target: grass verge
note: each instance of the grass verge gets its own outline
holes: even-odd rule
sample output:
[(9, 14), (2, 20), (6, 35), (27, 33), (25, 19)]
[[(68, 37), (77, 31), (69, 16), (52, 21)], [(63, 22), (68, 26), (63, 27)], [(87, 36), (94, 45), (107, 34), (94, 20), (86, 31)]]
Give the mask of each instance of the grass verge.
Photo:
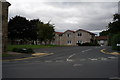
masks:
[(65, 47), (65, 45), (59, 46), (61, 45), (8, 45), (7, 47), (7, 51), (11, 51), (15, 48), (29, 48), (33, 49), (40, 48), (44, 48), (57, 47)]
[(7, 54), (0, 54), (0, 57), (11, 57), (13, 55)]

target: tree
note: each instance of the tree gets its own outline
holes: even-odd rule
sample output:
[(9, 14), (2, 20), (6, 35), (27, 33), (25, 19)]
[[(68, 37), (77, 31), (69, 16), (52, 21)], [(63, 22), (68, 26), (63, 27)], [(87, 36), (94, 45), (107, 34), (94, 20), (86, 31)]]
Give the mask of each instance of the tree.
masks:
[(54, 27), (51, 23), (50, 25), (50, 23), (44, 24), (42, 22), (38, 23), (38, 40), (39, 38), (40, 42), (44, 42), (46, 46), (47, 42), (51, 43), (50, 42), (54, 39), (54, 32), (55, 34)]
[(15, 16), (15, 17), (10, 19), (8, 25), (8, 35), (9, 39), (13, 42), (11, 43), (15, 43), (12, 41), (19, 40), (17, 39), (21, 40), (25, 41), (27, 38), (28, 40), (28, 36), (30, 32), (29, 29), (29, 21), (24, 17), (19, 16)]
[(32, 40), (32, 43), (33, 45), (35, 40), (37, 46), (37, 35), (38, 37), (37, 32), (37, 24), (39, 23), (39, 19), (34, 19), (29, 21), (30, 30), (28, 31), (30, 31), (29, 38), (30, 36), (30, 40)]
[(120, 14), (114, 14), (113, 17), (114, 15), (113, 20), (114, 22), (111, 23), (111, 21), (108, 26), (109, 30), (108, 28), (109, 32), (109, 33), (116, 34), (120, 32)]
[[(114, 14), (113, 17), (113, 22), (111, 22), (108, 24), (109, 38), (109, 45), (113, 44), (112, 38), (114, 38), (112, 37), (118, 34), (120, 34), (120, 14)], [(116, 39), (116, 38), (115, 37), (115, 39)]]
[(54, 26), (55, 28), (54, 24), (50, 24), (50, 23), (49, 21), (46, 25), (48, 26), (48, 34), (49, 32), (48, 37), (49, 42), (50, 44), (52, 40), (54, 40), (55, 33)]
[(50, 24), (50, 22), (46, 23), (46, 24), (42, 22), (38, 19), (34, 19), (29, 21), (30, 20), (28, 20), (24, 17), (18, 16), (14, 16), (16, 17), (11, 18), (8, 24), (8, 35), (9, 39), (13, 42), (11, 43), (15, 43), (15, 41), (19, 42), (19, 44), (34, 44), (35, 41), (37, 45), (37, 40), (38, 40), (42, 43), (43, 41), (46, 45), (48, 41), (50, 44), (54, 37), (54, 28), (53, 24)]
[(120, 14), (115, 14), (112, 16), (114, 16), (113, 20), (115, 21), (116, 20), (120, 21)]
[(108, 36), (109, 33), (107, 29), (106, 31), (103, 31), (98, 34), (101, 36)]

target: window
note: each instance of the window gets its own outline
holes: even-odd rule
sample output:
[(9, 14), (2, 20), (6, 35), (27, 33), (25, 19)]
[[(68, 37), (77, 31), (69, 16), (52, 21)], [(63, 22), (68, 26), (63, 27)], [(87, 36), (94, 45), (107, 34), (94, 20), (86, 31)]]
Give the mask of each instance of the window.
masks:
[(78, 33), (78, 36), (82, 36), (82, 33)]
[(73, 43), (71, 41), (67, 41), (68, 45), (69, 44)]
[(82, 43), (82, 41), (80, 40), (78, 40), (77, 43)]
[(70, 34), (67, 34), (67, 37), (70, 37)]

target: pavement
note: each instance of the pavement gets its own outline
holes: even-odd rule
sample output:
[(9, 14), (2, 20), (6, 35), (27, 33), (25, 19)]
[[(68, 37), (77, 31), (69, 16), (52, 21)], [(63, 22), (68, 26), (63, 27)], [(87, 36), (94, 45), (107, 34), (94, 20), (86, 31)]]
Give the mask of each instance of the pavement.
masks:
[(38, 53), (54, 53), (54, 54), (43, 57), (38, 57), (24, 60), (8, 61), (3, 61), (2, 68), (2, 77), (5, 78), (111, 78), (109, 79), (119, 78), (120, 75), (119, 70), (120, 63), (118, 63), (118, 61), (120, 56), (118, 55), (105, 54), (100, 51), (100, 50), (110, 48), (110, 47), (92, 46), (83, 46), (85, 47), (79, 46), (81, 47), (63, 47), (45, 48), (35, 49), (35, 52)]
[(101, 52), (106, 54), (119, 55), (120, 55), (120, 51), (112, 50), (112, 48), (111, 47), (107, 47), (103, 49), (102, 48)]
[(12, 56), (2, 57), (2, 61), (11, 61), (24, 60), (34, 58), (41, 57), (49, 55), (52, 55), (54, 53), (36, 53), (30, 54), (22, 53), (12, 52), (8, 52), (6, 53)]

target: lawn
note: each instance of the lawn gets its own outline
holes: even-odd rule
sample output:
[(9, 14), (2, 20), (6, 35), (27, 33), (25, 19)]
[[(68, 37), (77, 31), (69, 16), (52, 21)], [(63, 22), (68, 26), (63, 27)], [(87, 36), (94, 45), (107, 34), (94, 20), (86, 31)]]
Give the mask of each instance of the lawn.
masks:
[(11, 57), (13, 55), (7, 54), (0, 54), (0, 57)]
[(57, 45), (8, 45), (7, 47), (7, 51), (11, 51), (15, 48), (30, 48), (34, 49), (39, 48), (47, 48), (50, 47), (48, 48), (53, 47), (63, 47), (64, 45), (63, 46)]

